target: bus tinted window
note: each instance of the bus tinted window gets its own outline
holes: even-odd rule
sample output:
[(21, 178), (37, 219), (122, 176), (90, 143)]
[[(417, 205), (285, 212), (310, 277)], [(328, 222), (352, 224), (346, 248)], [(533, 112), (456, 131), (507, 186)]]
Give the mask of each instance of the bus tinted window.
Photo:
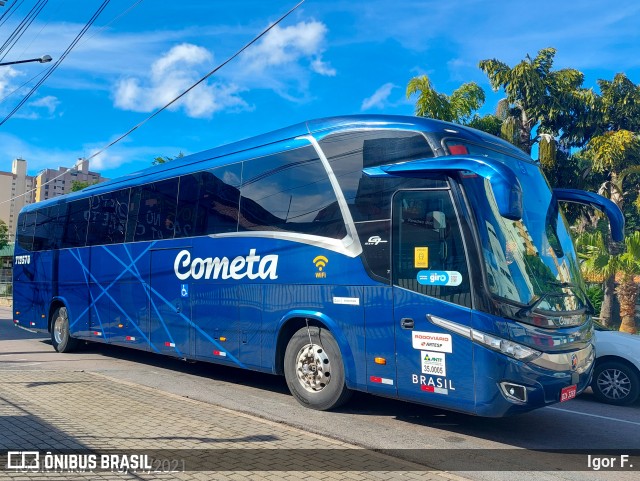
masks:
[(423, 187), (447, 185), (440, 181), (433, 181), (425, 185), (425, 181), (402, 178), (371, 178), (362, 173), (363, 168), (433, 157), (433, 152), (424, 136), (420, 133), (412, 132), (383, 130), (375, 131), (356, 131), (331, 135), (321, 141), (320, 145), (328, 160), (338, 180), (351, 211), (355, 222), (390, 218), (390, 201), (392, 193), (402, 184), (419, 184)]
[(243, 166), (239, 226), (240, 230), (264, 230), (289, 231), (335, 238), (345, 237), (346, 231), (333, 189), (323, 165), (312, 147), (305, 147), (300, 149), (246, 161)]
[(55, 228), (58, 221), (58, 206), (51, 206), (37, 211), (37, 221), (35, 227), (33, 249), (34, 251), (45, 250), (56, 248), (60, 245), (56, 241), (56, 237), (59, 241), (61, 230)]
[(67, 203), (67, 209), (64, 226), (64, 235), (62, 241), (62, 248), (84, 247), (86, 242), (88, 220), (90, 207), (89, 202), (89, 197), (71, 202)]
[(394, 243), (393, 281), (395, 285), (420, 293), (465, 306), (471, 308), (470, 283), (461, 231), (449, 190), (433, 190), (431, 191), (400, 191), (394, 197), (393, 237)]
[(238, 228), (238, 212), (240, 204), (240, 181), (242, 174), (242, 164), (239, 163), (200, 173), (200, 177), (202, 186), (200, 195), (199, 214), (202, 218), (203, 234), (210, 234), (236, 232)]
[(144, 185), (133, 189), (129, 206), (130, 213), (127, 228), (127, 239), (134, 241), (153, 240), (173, 238), (177, 207), (177, 196), (179, 188), (179, 181), (177, 177), (167, 180)]
[(87, 245), (94, 245), (120, 243), (124, 242), (125, 238), (127, 216), (129, 200), (129, 189), (118, 191), (91, 197), (91, 206), (88, 230)]
[(17, 239), (18, 243), (21, 248), (29, 251), (33, 250), (33, 242), (35, 226), (36, 212), (30, 212), (20, 215), (19, 222), (18, 221)]
[(202, 233), (202, 216), (198, 216), (198, 202), (200, 194), (201, 184), (201, 172), (180, 177), (179, 182), (179, 187), (177, 211), (174, 229), (174, 237), (178, 238), (204, 234)]
[(390, 257), (391, 197), (399, 188), (413, 188), (446, 187), (447, 183), (443, 176), (427, 179), (405, 178), (371, 178), (362, 173), (362, 168), (433, 157), (433, 152), (424, 136), (416, 132), (381, 130), (367, 130), (333, 134), (320, 141), (320, 145), (328, 160), (337, 178), (350, 209), (363, 249), (365, 266), (374, 279), (390, 282)]

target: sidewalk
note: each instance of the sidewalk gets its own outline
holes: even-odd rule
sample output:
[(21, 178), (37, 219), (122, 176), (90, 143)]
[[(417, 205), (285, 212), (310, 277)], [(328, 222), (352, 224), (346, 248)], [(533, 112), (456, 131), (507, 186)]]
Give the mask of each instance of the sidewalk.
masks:
[(292, 480), (389, 479), (417, 480), (444, 479), (464, 479), (450, 473), (421, 471), (426, 468), (293, 428), (223, 408), (93, 373), (13, 370), (1, 369), (0, 398), (0, 452), (5, 468), (8, 450), (48, 451), (63, 450), (68, 453), (113, 452), (132, 454), (152, 451), (158, 457), (189, 459), (184, 473), (180, 464), (172, 474), (149, 473), (121, 474), (98, 470), (94, 473), (18, 473), (6, 470), (0, 471), (0, 478), (21, 480), (50, 479), (177, 479), (185, 480), (240, 479)]

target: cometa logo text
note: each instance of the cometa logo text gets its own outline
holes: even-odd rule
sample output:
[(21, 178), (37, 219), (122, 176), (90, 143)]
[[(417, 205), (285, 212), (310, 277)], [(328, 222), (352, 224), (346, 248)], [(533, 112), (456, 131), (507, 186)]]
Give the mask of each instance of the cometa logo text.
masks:
[(256, 254), (256, 249), (251, 249), (248, 256), (237, 256), (230, 261), (228, 257), (203, 258), (191, 258), (190, 252), (186, 250), (179, 251), (174, 263), (174, 272), (179, 280), (196, 279), (232, 279), (239, 280), (247, 277), (251, 279), (278, 279), (277, 271), (278, 255), (269, 255), (262, 257)]

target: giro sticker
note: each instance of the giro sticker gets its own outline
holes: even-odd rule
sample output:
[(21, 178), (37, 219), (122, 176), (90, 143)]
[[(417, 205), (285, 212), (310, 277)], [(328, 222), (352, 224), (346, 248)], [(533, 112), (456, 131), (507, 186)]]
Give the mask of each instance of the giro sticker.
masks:
[(452, 353), (452, 338), (450, 334), (446, 334), (426, 332), (414, 331), (412, 333), (412, 344), (414, 349), (425, 350), (427, 349), (432, 351)]
[(418, 272), (417, 277), (418, 283), (422, 285), (445, 286), (459, 286), (462, 282), (462, 274), (456, 271), (429, 271), (423, 270)]

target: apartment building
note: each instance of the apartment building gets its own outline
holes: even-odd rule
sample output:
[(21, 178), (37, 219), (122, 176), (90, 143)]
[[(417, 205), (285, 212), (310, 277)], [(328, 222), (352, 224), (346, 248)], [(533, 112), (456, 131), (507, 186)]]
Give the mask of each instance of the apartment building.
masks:
[(17, 218), (20, 211), (25, 205), (44, 200), (71, 192), (73, 181), (78, 181), (91, 184), (102, 182), (108, 180), (99, 173), (89, 171), (89, 164), (87, 160), (81, 158), (74, 167), (61, 167), (57, 169), (46, 169), (34, 176), (27, 175), (27, 161), (19, 158), (13, 160), (11, 172), (0, 172), (0, 219), (7, 224), (11, 239), (15, 231)]
[(35, 201), (34, 191), (35, 181), (35, 177), (27, 175), (27, 161), (21, 158), (13, 159), (11, 172), (0, 172), (0, 219), (6, 223), (9, 230), (10, 238), (15, 230), (17, 217), (22, 207)]
[(89, 171), (89, 162), (84, 159), (79, 159), (77, 164), (73, 168), (61, 167), (57, 169), (46, 169), (37, 174), (35, 182), (35, 202), (45, 200), (71, 192), (72, 186), (74, 181), (92, 184), (103, 182), (109, 179), (102, 177), (100, 173)]

